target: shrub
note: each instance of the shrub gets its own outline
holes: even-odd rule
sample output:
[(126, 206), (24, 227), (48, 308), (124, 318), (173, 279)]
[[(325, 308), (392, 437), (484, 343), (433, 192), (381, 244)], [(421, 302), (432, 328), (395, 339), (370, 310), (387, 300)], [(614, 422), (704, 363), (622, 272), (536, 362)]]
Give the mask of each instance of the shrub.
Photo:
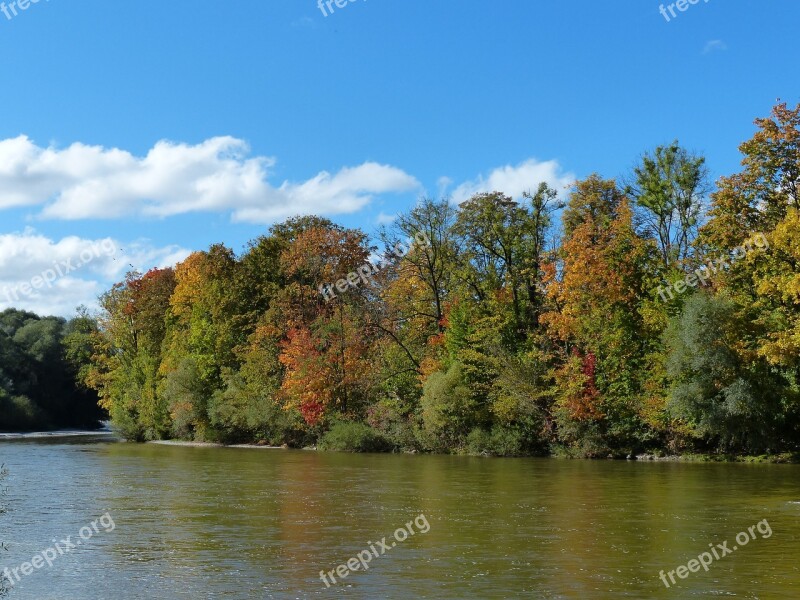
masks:
[(505, 457), (520, 456), (525, 453), (522, 433), (517, 430), (498, 426), (494, 426), (490, 432), (480, 428), (476, 428), (471, 431), (467, 439), (467, 453), (474, 455)]
[(26, 396), (7, 396), (0, 388), (0, 430), (6, 429), (10, 431), (23, 431), (45, 425), (40, 409)]
[(210, 399), (208, 411), (211, 425), (218, 431), (220, 439), (224, 444), (253, 442), (275, 446), (302, 447), (312, 442), (313, 438), (297, 410), (285, 410), (275, 399), (274, 390), (252, 383), (248, 383), (240, 374), (228, 377), (225, 389), (216, 391)]
[(319, 449), (326, 451), (351, 452), (386, 452), (391, 450), (391, 446), (384, 436), (363, 423), (351, 422), (338, 422), (322, 437), (319, 443)]
[(417, 450), (419, 445), (415, 436), (413, 417), (403, 415), (400, 410), (396, 401), (390, 400), (381, 400), (367, 410), (367, 424), (385, 437), (395, 450), (407, 452)]
[(431, 375), (425, 383), (421, 406), (425, 433), (422, 437), (427, 440), (433, 450), (444, 450), (462, 446), (467, 435), (476, 424), (478, 407), (463, 379), (463, 369), (459, 363), (455, 363), (446, 373), (438, 372)]
[(668, 408), (670, 415), (694, 426), (696, 437), (721, 451), (751, 452), (758, 453), (782, 446), (780, 433), (783, 415), (782, 400), (790, 397), (785, 380), (773, 369), (762, 361), (742, 359), (742, 333), (747, 330), (733, 301), (723, 297), (714, 297), (699, 293), (687, 300), (682, 313), (671, 320), (665, 335), (668, 351), (667, 372), (673, 382)]

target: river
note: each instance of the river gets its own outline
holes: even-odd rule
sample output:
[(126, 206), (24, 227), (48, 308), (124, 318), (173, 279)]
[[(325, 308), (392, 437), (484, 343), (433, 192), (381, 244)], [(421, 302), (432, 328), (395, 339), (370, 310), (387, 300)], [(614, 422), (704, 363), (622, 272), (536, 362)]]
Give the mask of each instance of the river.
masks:
[[(103, 437), (0, 441), (0, 460), (8, 469), (5, 515), (0, 516), (0, 538), (9, 548), (0, 554), (0, 569), (18, 569), (7, 600), (250, 599), (277, 598), (441, 599), (562, 598), (579, 599), (736, 597), (757, 599), (800, 598), (800, 466), (767, 465), (499, 459), (435, 456), (325, 454), (311, 451), (120, 444)], [(718, 555), (706, 570), (688, 562), (708, 551)], [(37, 555), (51, 558), (38, 568), (29, 564), (25, 575), (19, 568)]]

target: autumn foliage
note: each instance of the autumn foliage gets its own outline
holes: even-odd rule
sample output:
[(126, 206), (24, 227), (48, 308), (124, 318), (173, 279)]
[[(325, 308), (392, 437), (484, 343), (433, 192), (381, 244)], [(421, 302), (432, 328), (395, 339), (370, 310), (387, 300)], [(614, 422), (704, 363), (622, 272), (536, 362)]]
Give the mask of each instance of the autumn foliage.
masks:
[[(170, 437), (298, 445), (314, 444), (335, 429), (337, 440), (353, 440), (354, 447), (512, 455), (556, 452), (574, 456), (619, 456), (639, 452), (771, 452), (797, 450), (800, 435), (800, 109), (778, 105), (769, 118), (756, 120), (757, 133), (741, 146), (742, 171), (722, 178), (711, 194), (704, 159), (673, 143), (646, 153), (626, 179), (614, 180), (593, 173), (565, 192), (534, 181), (524, 195), (513, 199), (501, 190), (477, 195), (458, 206), (447, 200), (423, 199), (372, 240), (362, 231), (345, 228), (321, 217), (298, 217), (276, 225), (239, 255), (221, 244), (193, 254), (175, 268), (132, 274), (103, 296), (98, 330), (92, 336), (93, 360), (83, 379), (97, 390), (118, 427), (134, 440)], [(659, 286), (682, 280), (709, 257), (723, 255), (758, 233), (767, 237), (770, 250), (751, 254), (713, 279), (666, 300), (658, 296)], [(381, 261), (370, 280), (325, 299), (319, 287), (340, 280), (369, 261)], [(430, 241), (399, 257), (388, 252), (419, 232)]]

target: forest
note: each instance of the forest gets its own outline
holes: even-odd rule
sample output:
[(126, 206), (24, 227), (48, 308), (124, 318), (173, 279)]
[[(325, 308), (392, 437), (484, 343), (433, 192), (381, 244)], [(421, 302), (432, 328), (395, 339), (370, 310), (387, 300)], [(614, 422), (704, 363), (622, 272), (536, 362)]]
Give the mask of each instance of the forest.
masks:
[[(40, 413), (57, 422), (67, 417), (46, 401), (65, 373), (74, 367), (82, 389), (95, 390), (117, 429), (130, 440), (180, 439), (360, 451), (435, 452), (496, 456), (551, 455), (578, 457), (619, 457), (641, 453), (773, 454), (798, 451), (800, 432), (800, 109), (778, 104), (768, 117), (757, 119), (754, 136), (740, 146), (741, 170), (711, 183), (705, 158), (675, 142), (646, 151), (627, 175), (612, 180), (593, 173), (565, 192), (537, 183), (517, 202), (500, 191), (479, 194), (457, 206), (448, 199), (424, 199), (373, 237), (316, 216), (297, 217), (271, 227), (239, 256), (222, 244), (194, 253), (176, 267), (131, 274), (102, 296), (99, 316), (67, 324), (9, 313), (2, 319), (1, 365), (20, 364), (9, 353), (24, 355), (31, 366), (21, 377), (30, 387), (0, 390), (0, 402), (13, 408), (18, 424)], [(348, 274), (379, 261), (366, 283), (347, 283)], [(398, 242), (426, 239), (399, 253)]]
[(0, 312), (0, 431), (12, 432), (72, 428), (88, 429), (97, 428), (105, 412), (99, 408), (97, 393), (79, 383), (83, 376), (80, 370), (89, 368), (92, 350), (89, 333), (96, 328), (93, 319), (86, 315), (67, 321), (61, 318), (51, 317), (42, 318), (32, 313), (11, 309)]

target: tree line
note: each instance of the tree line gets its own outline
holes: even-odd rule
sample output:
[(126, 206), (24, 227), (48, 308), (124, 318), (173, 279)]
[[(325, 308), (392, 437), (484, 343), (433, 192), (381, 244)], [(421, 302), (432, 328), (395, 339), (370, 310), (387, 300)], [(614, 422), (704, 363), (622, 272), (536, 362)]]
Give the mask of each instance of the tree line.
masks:
[[(800, 109), (780, 104), (765, 118), (757, 119), (754, 137), (741, 145), (742, 169), (711, 186), (704, 158), (674, 142), (645, 153), (628, 176), (614, 181), (595, 174), (575, 183), (565, 199), (543, 183), (516, 201), (500, 191), (477, 195), (456, 207), (449, 199), (424, 199), (380, 231), (375, 244), (366, 233), (313, 216), (288, 219), (251, 243), (239, 257), (223, 244), (195, 253), (173, 268), (130, 274), (102, 297), (97, 327), (86, 333), (92, 357), (81, 371), (81, 383), (96, 391), (116, 426), (131, 440), (174, 438), (363, 450), (454, 452), (507, 456), (551, 453), (593, 457), (644, 452), (697, 452), (773, 453), (798, 450), (800, 405)], [(377, 255), (384, 261), (368, 285), (354, 286), (330, 301), (319, 288), (355, 272)], [(750, 252), (691, 285), (677, 285), (714, 258), (729, 255), (735, 247), (752, 247), (756, 236), (768, 243), (764, 251)], [(386, 258), (398, 242), (422, 234), (428, 241), (398, 258)]]
[(98, 405), (98, 396), (96, 392), (78, 382), (84, 378), (82, 369), (88, 369), (93, 350), (89, 333), (96, 328), (94, 320), (85, 314), (70, 320), (54, 317), (40, 317), (30, 312), (8, 309), (0, 313), (0, 430), (9, 432), (71, 428), (97, 428), (104, 413)]

